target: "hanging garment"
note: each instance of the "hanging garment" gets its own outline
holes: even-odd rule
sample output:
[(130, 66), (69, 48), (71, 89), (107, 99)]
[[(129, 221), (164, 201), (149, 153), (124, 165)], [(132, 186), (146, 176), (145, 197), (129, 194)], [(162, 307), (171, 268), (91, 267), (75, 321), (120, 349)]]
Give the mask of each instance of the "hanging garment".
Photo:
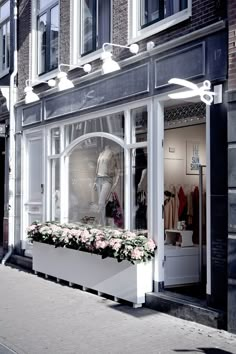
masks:
[(187, 196), (187, 223), (188, 229), (191, 229), (192, 228), (193, 220), (193, 207), (192, 194), (190, 191)]
[(176, 190), (175, 186), (174, 188), (173, 186), (171, 191), (174, 195), (174, 197), (172, 199), (172, 210), (173, 208), (172, 217), (172, 229), (176, 229), (177, 228), (177, 224), (179, 220), (178, 214), (179, 204), (179, 199)]
[(192, 192), (193, 210), (193, 243), (195, 244), (199, 244), (199, 191), (198, 187), (195, 187), (194, 191)]
[(182, 187), (180, 187), (178, 194), (179, 202), (178, 215), (179, 221), (186, 221), (187, 217), (187, 197), (185, 195)]

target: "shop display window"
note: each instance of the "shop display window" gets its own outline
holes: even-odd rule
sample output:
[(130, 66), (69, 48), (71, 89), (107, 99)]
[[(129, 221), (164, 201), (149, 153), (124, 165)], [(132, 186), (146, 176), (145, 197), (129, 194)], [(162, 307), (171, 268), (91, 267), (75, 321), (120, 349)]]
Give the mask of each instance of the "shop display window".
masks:
[(59, 154), (60, 152), (60, 128), (54, 128), (52, 129), (51, 130), (51, 154), (54, 155)]
[(147, 107), (145, 106), (143, 107), (136, 108), (131, 111), (132, 123), (131, 121), (132, 129), (131, 127), (132, 140), (131, 138), (132, 143), (135, 143), (147, 141), (147, 137), (148, 121)]
[(132, 150), (132, 165), (133, 187), (134, 185), (133, 192), (133, 203), (132, 201), (133, 206), (132, 211), (133, 209), (132, 220), (132, 228), (136, 230), (147, 230), (147, 221), (148, 215), (147, 211), (148, 201), (148, 182), (147, 175), (148, 177), (147, 154), (147, 148), (138, 148)]
[(124, 114), (125, 113), (121, 112), (116, 113), (97, 118), (93, 119), (89, 119), (84, 121), (80, 121), (75, 123), (69, 124), (65, 126), (65, 146), (69, 145), (73, 141), (78, 138), (86, 134), (91, 133), (99, 132), (99, 131), (112, 134), (119, 137), (123, 139), (125, 134), (124, 127)]
[(93, 137), (95, 138), (85, 140), (77, 145), (73, 150), (69, 158), (69, 194), (68, 198), (69, 212), (69, 222), (82, 222), (92, 224), (107, 225), (120, 228), (124, 228), (124, 155), (123, 148), (119, 145), (111, 140), (100, 137)]
[(126, 228), (134, 230), (147, 230), (147, 143), (148, 115), (146, 106), (119, 112), (96, 117), (82, 118), (50, 128), (50, 139), (49, 158), (51, 187), (50, 188), (50, 210), (49, 215), (52, 220), (61, 220), (75, 223), (80, 222), (96, 225), (109, 226), (116, 228)]
[(61, 207), (60, 205), (61, 201), (60, 182), (60, 160), (58, 157), (57, 159), (53, 159), (50, 161), (51, 167), (51, 215), (50, 219), (54, 221), (59, 221), (60, 219), (60, 213)]

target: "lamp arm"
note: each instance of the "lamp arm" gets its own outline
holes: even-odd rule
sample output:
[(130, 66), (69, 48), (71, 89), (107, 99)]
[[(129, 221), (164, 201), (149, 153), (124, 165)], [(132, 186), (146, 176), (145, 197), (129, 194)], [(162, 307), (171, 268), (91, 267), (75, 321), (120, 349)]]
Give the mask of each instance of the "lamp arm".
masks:
[(102, 47), (103, 51), (107, 51), (105, 50), (105, 46), (109, 45), (112, 46), (123, 48), (125, 48), (129, 49), (131, 47), (128, 46), (117, 44), (110, 43), (106, 42), (107, 43), (103, 43)]

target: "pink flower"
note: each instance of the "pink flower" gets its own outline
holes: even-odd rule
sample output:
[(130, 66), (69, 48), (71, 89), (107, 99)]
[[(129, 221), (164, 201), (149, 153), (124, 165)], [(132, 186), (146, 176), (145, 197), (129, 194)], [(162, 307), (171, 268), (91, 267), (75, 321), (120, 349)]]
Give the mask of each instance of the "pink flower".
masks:
[(89, 234), (88, 229), (87, 231), (86, 229), (82, 231), (81, 236), (81, 241), (83, 242), (87, 242), (88, 241), (90, 237), (90, 232)]
[(154, 241), (152, 239), (148, 239), (147, 244), (147, 248), (152, 251), (154, 251), (155, 247), (156, 247)]
[(109, 245), (113, 250), (118, 251), (121, 247), (122, 243), (120, 239), (111, 239), (109, 243)]
[(138, 259), (142, 259), (142, 258), (144, 254), (144, 252), (140, 250), (140, 249), (136, 247), (131, 253), (131, 258), (138, 260)]
[(113, 230), (112, 233), (113, 236), (118, 237), (122, 235), (122, 232), (118, 230)]
[(95, 247), (98, 249), (103, 249), (107, 247), (108, 243), (109, 242), (105, 241), (98, 240), (97, 242), (96, 240)]
[(125, 237), (123, 238), (129, 239), (133, 239), (137, 237), (135, 233), (128, 231), (126, 232), (125, 232), (123, 236)]
[(77, 237), (75, 238), (79, 238), (81, 235), (82, 231), (80, 230), (75, 229), (71, 229), (71, 232), (72, 236)]

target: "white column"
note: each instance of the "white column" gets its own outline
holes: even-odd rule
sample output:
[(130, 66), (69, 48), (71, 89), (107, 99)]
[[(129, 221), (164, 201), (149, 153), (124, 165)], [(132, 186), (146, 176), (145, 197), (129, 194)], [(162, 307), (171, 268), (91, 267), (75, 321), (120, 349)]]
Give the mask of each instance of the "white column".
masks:
[(206, 232), (207, 236), (206, 245), (207, 249), (206, 250), (206, 254), (207, 276), (207, 281), (206, 292), (209, 296), (211, 293), (211, 186), (210, 179), (211, 181), (210, 154), (210, 106), (206, 106)]
[(164, 281), (164, 222), (163, 215), (164, 193), (164, 167), (163, 152), (164, 130), (164, 111), (163, 104), (155, 100), (153, 101), (149, 116), (149, 143), (148, 166), (148, 180), (149, 188), (148, 213), (149, 219), (148, 219), (150, 235), (157, 244), (158, 248), (156, 252), (154, 263), (154, 291), (159, 291), (161, 283)]

